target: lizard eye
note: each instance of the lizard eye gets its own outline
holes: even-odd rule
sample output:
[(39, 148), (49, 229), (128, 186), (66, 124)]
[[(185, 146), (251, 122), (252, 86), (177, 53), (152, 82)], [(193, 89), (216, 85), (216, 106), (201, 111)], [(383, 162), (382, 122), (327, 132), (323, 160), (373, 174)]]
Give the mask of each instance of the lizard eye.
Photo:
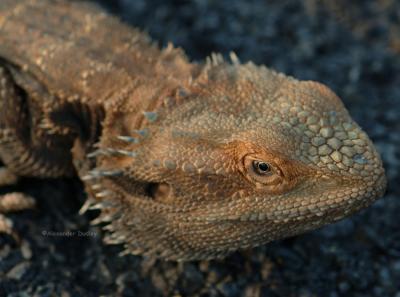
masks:
[(271, 173), (271, 167), (268, 163), (261, 161), (254, 160), (252, 163), (254, 170), (254, 171), (260, 175), (266, 175)]
[(246, 156), (244, 159), (245, 176), (252, 181), (258, 184), (261, 184), (271, 186), (279, 184), (282, 180), (281, 172), (279, 168), (275, 164), (261, 160), (255, 159), (254, 156)]

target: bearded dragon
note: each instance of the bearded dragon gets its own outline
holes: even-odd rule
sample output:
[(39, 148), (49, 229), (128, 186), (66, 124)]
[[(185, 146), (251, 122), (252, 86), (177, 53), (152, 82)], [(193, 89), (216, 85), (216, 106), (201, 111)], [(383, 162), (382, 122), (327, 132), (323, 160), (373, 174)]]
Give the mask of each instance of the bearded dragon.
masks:
[[(147, 35), (124, 24), (92, 4), (72, 1), (28, 0), (1, 0), (0, 5), (0, 158), (4, 164), (0, 176), (3, 184), (14, 182), (20, 177), (54, 178), (77, 175), (84, 184), (88, 198), (81, 212), (95, 208), (101, 211), (94, 223), (100, 223), (106, 231), (104, 242), (122, 244), (127, 252), (174, 260), (208, 259), (222, 257), (236, 250), (264, 244), (270, 241), (295, 235), (342, 219), (369, 205), (385, 192), (386, 180), (381, 160), (371, 140), (352, 119), (342, 102), (326, 85), (312, 81), (301, 81), (263, 66), (240, 62), (233, 52), (227, 62), (218, 54), (213, 54), (203, 63), (191, 63), (181, 49), (169, 45), (162, 50), (153, 44)], [(0, 212), (32, 207), (33, 199), (14, 192), (0, 197)], [(3, 215), (0, 225), (1, 230), (10, 232), (10, 223)]]

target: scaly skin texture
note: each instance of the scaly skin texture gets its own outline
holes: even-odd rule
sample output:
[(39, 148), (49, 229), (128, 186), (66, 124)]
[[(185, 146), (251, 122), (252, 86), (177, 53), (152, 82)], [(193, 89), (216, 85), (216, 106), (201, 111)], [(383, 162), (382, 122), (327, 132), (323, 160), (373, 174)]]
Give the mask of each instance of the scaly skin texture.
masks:
[(84, 183), (89, 198), (81, 211), (97, 207), (102, 210), (96, 222), (104, 224), (107, 231), (106, 242), (124, 244), (127, 252), (177, 260), (206, 259), (221, 257), (235, 250), (254, 246), (316, 228), (343, 218), (369, 205), (384, 193), (386, 182), (381, 160), (369, 138), (352, 119), (338, 97), (327, 87), (317, 82), (301, 81), (251, 63), (241, 64), (233, 53), (229, 64), (218, 55), (213, 55), (203, 64), (190, 63), (182, 51), (169, 46), (162, 50), (151, 44), (146, 35), (124, 25), (92, 5), (82, 3), (40, 0), (23, 1), (1, 0), (0, 5), (0, 154), (11, 180), (16, 176), (53, 177), (78, 175)]

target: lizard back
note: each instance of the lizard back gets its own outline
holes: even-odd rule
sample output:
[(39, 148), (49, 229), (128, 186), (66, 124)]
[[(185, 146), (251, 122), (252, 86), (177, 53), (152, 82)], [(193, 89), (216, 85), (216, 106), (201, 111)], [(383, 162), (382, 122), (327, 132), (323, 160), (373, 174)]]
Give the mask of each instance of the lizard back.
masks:
[(51, 92), (59, 98), (66, 98), (75, 96), (102, 103), (122, 93), (128, 88), (133, 88), (144, 80), (148, 82), (152, 79), (157, 82), (157, 77), (164, 76), (187, 77), (188, 73), (184, 68), (191, 69), (182, 51), (170, 47), (162, 53), (156, 45), (152, 44), (149, 37), (140, 31), (127, 26), (105, 13), (94, 4), (59, 1), (38, 0), (28, 1), (3, 0), (0, 4), (0, 56), (21, 69), (33, 76)]

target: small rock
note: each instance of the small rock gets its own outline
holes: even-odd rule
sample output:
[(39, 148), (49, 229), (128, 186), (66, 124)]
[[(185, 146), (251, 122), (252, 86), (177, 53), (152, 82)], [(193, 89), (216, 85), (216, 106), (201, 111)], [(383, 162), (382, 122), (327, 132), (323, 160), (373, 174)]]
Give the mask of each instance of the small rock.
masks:
[(9, 278), (17, 280), (20, 280), (27, 271), (31, 264), (30, 262), (29, 262), (26, 261), (22, 262), (13, 267), (12, 269), (7, 272), (6, 276)]

